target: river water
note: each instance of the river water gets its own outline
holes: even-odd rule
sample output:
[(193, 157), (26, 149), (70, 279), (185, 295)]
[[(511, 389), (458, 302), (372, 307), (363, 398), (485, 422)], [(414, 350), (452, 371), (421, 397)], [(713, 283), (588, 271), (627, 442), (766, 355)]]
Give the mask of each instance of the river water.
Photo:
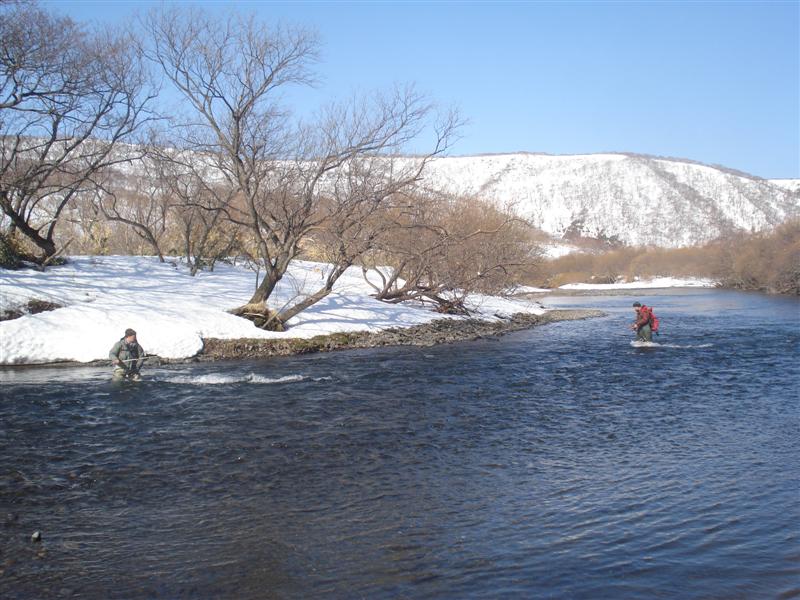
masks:
[[(608, 316), (585, 321), (557, 323), (495, 339), (428, 348), (386, 348), (252, 362), (201, 364), (149, 369), (142, 383), (110, 383), (108, 368), (6, 369), (0, 375), (0, 598), (783, 598), (800, 597), (800, 305), (796, 299), (718, 291), (687, 290), (632, 296), (546, 298), (551, 307), (601, 307)], [(663, 331), (657, 348), (634, 348), (627, 328), (633, 298), (655, 306)], [(41, 543), (31, 542), (33, 531), (41, 531)]]

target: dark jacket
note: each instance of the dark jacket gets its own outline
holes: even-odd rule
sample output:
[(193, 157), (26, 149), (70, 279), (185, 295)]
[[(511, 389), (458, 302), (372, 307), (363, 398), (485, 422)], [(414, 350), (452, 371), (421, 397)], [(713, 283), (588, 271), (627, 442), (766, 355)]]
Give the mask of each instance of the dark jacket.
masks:
[(109, 353), (109, 357), (112, 361), (117, 360), (131, 362), (122, 362), (121, 367), (131, 371), (139, 371), (144, 361), (145, 352), (141, 346), (136, 342), (128, 344), (123, 337), (113, 346)]

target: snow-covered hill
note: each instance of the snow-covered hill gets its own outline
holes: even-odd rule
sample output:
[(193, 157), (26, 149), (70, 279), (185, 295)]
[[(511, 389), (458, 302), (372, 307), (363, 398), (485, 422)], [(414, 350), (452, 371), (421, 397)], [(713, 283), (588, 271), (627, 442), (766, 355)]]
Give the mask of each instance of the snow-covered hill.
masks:
[(513, 208), (518, 214), (549, 233), (560, 236), (570, 233), (591, 237), (614, 239), (629, 245), (653, 245), (665, 247), (681, 247), (705, 242), (730, 229), (760, 230), (772, 227), (800, 213), (800, 193), (794, 188), (737, 172), (686, 161), (629, 154), (603, 154), (560, 156), (518, 153), (512, 154), (438, 158), (427, 173), (426, 184), (456, 193), (483, 197)]
[[(437, 158), (424, 173), (423, 185), (457, 194), (480, 197), (510, 208), (534, 225), (558, 238), (583, 237), (605, 239), (629, 245), (650, 245), (664, 247), (681, 247), (704, 243), (731, 229), (751, 231), (768, 229), (800, 215), (800, 180), (767, 180), (722, 167), (710, 166), (687, 160), (628, 154), (553, 155), (523, 153)], [(151, 170), (135, 160), (132, 164), (122, 163), (115, 168), (128, 182), (146, 176)], [(198, 154), (198, 161), (206, 161), (208, 177), (219, 177), (207, 157)], [(135, 147), (122, 147), (117, 151), (122, 154), (135, 152)]]
[(800, 194), (800, 179), (771, 179), (770, 183), (793, 192), (796, 194)]

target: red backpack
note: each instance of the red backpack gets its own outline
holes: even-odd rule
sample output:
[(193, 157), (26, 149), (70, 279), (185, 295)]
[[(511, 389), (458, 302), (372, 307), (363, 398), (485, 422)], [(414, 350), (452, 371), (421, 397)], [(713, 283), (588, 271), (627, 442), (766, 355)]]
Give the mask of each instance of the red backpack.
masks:
[(659, 320), (653, 311), (653, 308), (642, 305), (640, 311), (646, 311), (646, 313), (649, 313), (649, 322), (651, 329), (652, 333), (657, 333), (659, 329)]

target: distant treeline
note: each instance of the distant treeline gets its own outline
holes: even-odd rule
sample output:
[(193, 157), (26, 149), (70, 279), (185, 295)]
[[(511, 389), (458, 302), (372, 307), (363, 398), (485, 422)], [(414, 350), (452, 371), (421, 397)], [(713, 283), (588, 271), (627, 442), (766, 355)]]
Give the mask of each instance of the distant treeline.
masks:
[(712, 278), (722, 287), (745, 290), (757, 290), (771, 293), (800, 295), (800, 221), (795, 220), (784, 224), (772, 232), (750, 233), (733, 233), (704, 246), (678, 249), (626, 248), (600, 254), (576, 253), (545, 262), (533, 283), (550, 287), (579, 282), (610, 283), (662, 276)]

